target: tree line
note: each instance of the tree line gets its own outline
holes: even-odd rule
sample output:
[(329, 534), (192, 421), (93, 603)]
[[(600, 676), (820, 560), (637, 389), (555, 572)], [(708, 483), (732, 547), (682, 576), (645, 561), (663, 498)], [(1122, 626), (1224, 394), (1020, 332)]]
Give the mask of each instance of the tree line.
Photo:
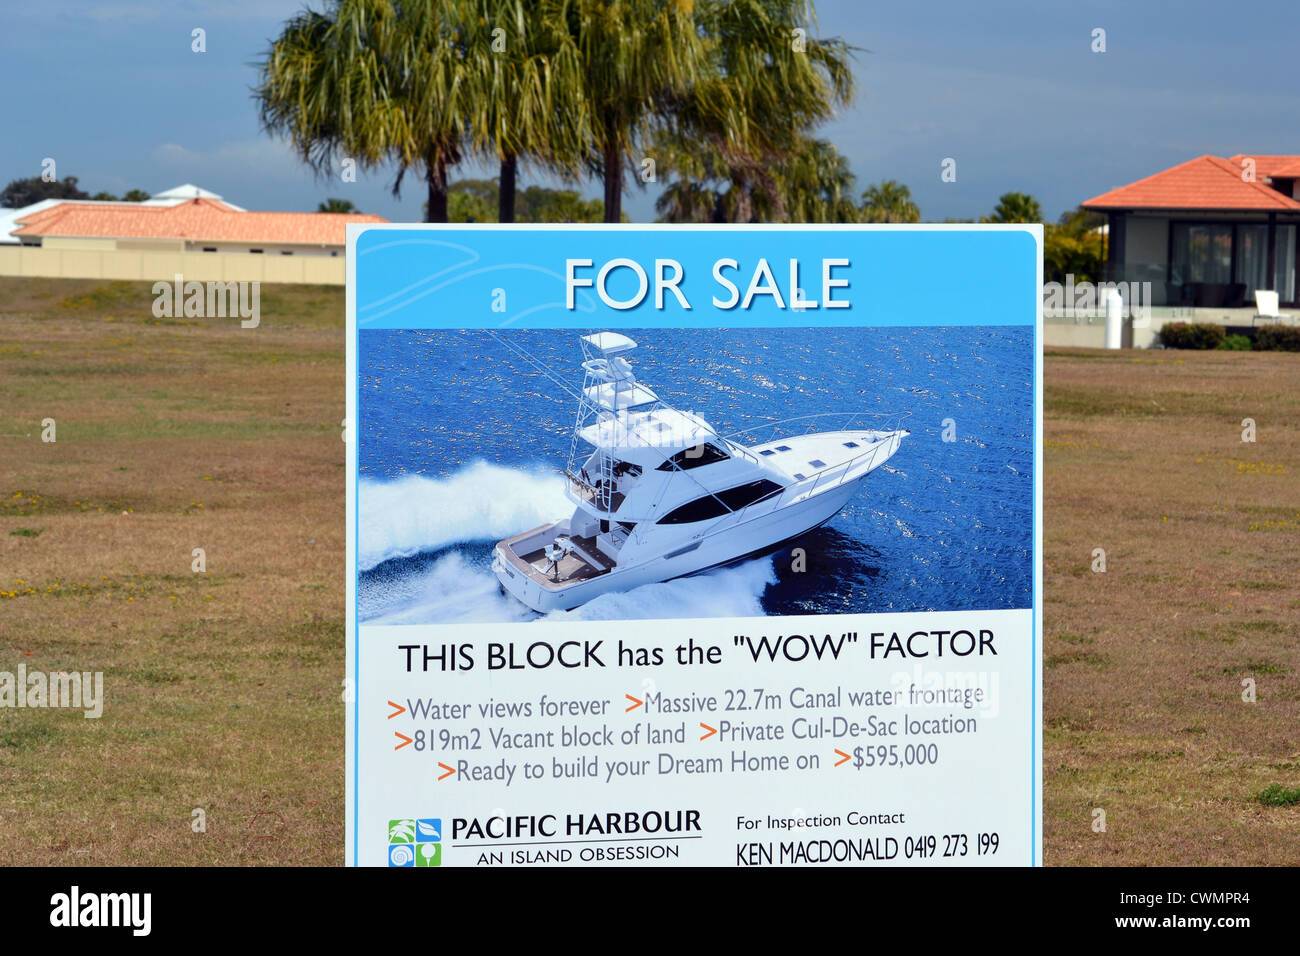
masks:
[(141, 202), (150, 198), (150, 193), (140, 189), (132, 189), (120, 197), (105, 191), (91, 194), (79, 188), (77, 176), (69, 176), (56, 180), (47, 180), (39, 176), (13, 179), (0, 192), (0, 208), (21, 208), (49, 199)]
[(364, 169), (395, 165), (394, 194), (408, 174), (421, 177), (426, 189), (427, 221), (448, 221), (451, 172), (470, 159), (498, 165), (497, 220), (515, 222), (520, 166), (573, 182), (590, 175), (603, 182), (603, 220), (619, 222), (627, 183), (667, 181), (667, 210), (691, 219), (724, 216), (730, 221), (837, 221), (846, 198), (838, 187), (848, 163), (814, 130), (853, 96), (852, 48), (840, 38), (817, 38), (812, 5), (804, 0), (334, 0), (321, 11), (304, 10), (286, 23), (264, 56), (254, 94), (265, 130), (286, 137), (302, 160), (324, 177), (337, 174), (346, 160)]

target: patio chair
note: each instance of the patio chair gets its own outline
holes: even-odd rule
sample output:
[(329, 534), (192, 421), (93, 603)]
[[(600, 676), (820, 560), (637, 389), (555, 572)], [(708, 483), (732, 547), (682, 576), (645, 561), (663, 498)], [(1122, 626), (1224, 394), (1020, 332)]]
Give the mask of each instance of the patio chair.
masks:
[(1271, 319), (1275, 324), (1281, 321), (1290, 321), (1292, 316), (1278, 313), (1279, 300), (1279, 293), (1274, 290), (1255, 290), (1255, 298), (1258, 312), (1252, 317), (1252, 327), (1258, 319)]

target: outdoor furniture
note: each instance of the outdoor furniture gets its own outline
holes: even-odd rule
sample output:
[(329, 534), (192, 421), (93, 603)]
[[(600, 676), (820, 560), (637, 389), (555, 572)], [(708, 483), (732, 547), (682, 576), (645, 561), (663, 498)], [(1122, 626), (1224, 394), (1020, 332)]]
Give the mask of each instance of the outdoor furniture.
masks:
[(1252, 327), (1258, 319), (1269, 319), (1276, 323), (1283, 320), (1291, 320), (1292, 316), (1278, 313), (1279, 302), (1279, 293), (1274, 290), (1255, 290), (1255, 297), (1257, 312), (1252, 318)]

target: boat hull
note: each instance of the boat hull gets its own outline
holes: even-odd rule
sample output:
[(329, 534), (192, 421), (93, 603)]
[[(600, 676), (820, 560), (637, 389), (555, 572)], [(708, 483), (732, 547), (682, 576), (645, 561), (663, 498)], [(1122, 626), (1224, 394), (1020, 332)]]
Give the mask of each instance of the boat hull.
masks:
[(857, 478), (793, 504), (703, 536), (695, 546), (631, 566), (619, 566), (596, 577), (551, 588), (514, 568), (499, 554), (492, 568), (505, 591), (539, 613), (573, 609), (605, 593), (625, 591), (647, 584), (665, 581), (737, 562), (746, 556), (764, 552), (822, 525), (834, 517), (855, 494), (867, 475)]

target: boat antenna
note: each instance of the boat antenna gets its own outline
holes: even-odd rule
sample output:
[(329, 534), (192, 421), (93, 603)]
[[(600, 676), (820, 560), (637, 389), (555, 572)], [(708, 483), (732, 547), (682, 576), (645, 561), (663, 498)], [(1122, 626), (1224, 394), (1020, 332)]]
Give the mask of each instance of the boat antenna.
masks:
[(526, 361), (566, 392), (575, 400), (581, 400), (581, 395), (571, 386), (565, 382), (538, 360), (519, 347), (511, 343), (491, 329), (485, 330), (499, 343)]

